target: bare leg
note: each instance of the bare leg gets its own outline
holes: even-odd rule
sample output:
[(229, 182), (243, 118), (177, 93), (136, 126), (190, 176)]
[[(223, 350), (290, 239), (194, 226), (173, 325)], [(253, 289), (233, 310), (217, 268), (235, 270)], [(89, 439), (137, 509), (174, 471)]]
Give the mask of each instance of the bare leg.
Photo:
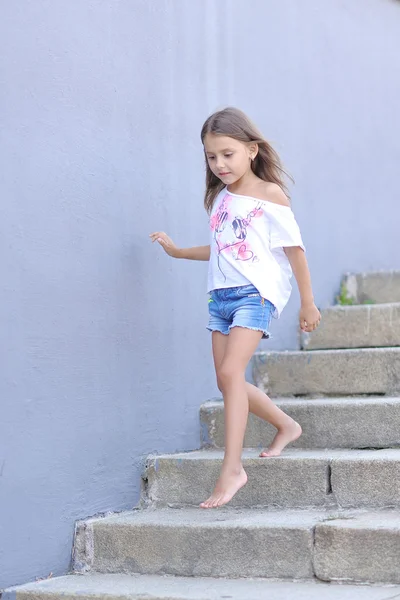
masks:
[[(276, 435), (268, 450), (261, 452), (260, 457), (270, 457), (279, 455), (286, 445), (298, 438), (302, 432), (301, 426), (288, 415), (276, 406), (272, 400), (263, 392), (258, 388), (250, 383), (246, 382), (246, 388), (248, 396), (249, 406), (249, 411), (259, 417), (275, 426), (278, 430)], [(228, 336), (215, 332), (213, 339), (213, 350), (215, 369), (218, 377), (219, 369), (224, 357), (228, 340)]]
[(286, 445), (300, 437), (302, 431), (301, 426), (288, 415), (278, 408), (268, 396), (257, 387), (247, 382), (246, 387), (248, 395), (250, 412), (270, 423), (278, 429), (277, 433), (268, 450), (261, 452), (260, 457), (268, 457), (279, 456)]
[(229, 334), (226, 342), (221, 340), (222, 333), (216, 332), (212, 333), (214, 357), (216, 352), (220, 356), (215, 346), (220, 349), (221, 345), (225, 345), (225, 350), (217, 370), (218, 384), (223, 394), (225, 418), (225, 453), (221, 473), (211, 496), (199, 506), (203, 508), (214, 508), (228, 503), (241, 487), (247, 483), (247, 476), (242, 465), (242, 458), (243, 441), (248, 418), (249, 404), (245, 378), (245, 372), (247, 365), (258, 345), (262, 336), (261, 332), (234, 326)]

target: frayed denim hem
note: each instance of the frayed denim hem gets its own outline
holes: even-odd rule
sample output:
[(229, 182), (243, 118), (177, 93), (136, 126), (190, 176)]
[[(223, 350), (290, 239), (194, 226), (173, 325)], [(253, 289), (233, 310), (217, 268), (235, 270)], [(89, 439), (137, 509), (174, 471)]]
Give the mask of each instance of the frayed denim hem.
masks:
[(207, 330), (211, 332), (218, 332), (222, 334), (227, 336), (228, 334), (229, 336), (229, 331), (227, 332), (221, 330), (217, 328), (211, 329), (213, 328), (207, 327), (206, 328)]
[(259, 331), (263, 333), (262, 339), (270, 339), (270, 333), (267, 331), (266, 331), (259, 327), (253, 327), (245, 325), (235, 324), (233, 324), (229, 326), (229, 328), (230, 330), (235, 327), (239, 327), (255, 331)]

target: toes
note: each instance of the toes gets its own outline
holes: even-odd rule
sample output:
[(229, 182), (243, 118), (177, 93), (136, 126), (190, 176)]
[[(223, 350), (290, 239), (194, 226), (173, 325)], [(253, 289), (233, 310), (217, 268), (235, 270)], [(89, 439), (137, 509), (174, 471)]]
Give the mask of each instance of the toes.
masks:
[(202, 503), (200, 505), (201, 508), (208, 508), (209, 506), (210, 500), (211, 500), (210, 498), (208, 499)]
[(204, 502), (200, 504), (200, 507), (203, 508), (212, 508), (215, 501), (215, 500), (212, 496), (209, 498)]
[(267, 458), (272, 457), (276, 457), (280, 455), (280, 453), (278, 453), (270, 451), (265, 451), (260, 454), (260, 457)]

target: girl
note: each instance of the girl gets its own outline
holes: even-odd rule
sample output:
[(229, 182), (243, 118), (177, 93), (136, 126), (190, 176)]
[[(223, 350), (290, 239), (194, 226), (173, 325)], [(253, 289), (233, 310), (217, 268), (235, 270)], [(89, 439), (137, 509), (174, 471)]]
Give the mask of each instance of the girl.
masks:
[(241, 461), (243, 442), (249, 411), (277, 427), (277, 434), (268, 450), (261, 452), (260, 457), (278, 456), (286, 445), (298, 438), (302, 432), (300, 425), (278, 408), (260, 389), (245, 381), (245, 370), (261, 339), (267, 337), (272, 316), (278, 319), (291, 294), (290, 278), (294, 271), (301, 297), (300, 326), (303, 331), (311, 332), (318, 326), (321, 316), (314, 302), (309, 271), (299, 228), (293, 214), (282, 177), (283, 171), (278, 155), (244, 114), (236, 108), (227, 108), (210, 116), (203, 125), (201, 136), (205, 154), (206, 176), (205, 207), (209, 215), (210, 245), (183, 249), (178, 248), (163, 231), (150, 234), (151, 239), (160, 243), (167, 254), (175, 258), (209, 261), (208, 284), (210, 317), (208, 327), (212, 334), (212, 348), (218, 386), (223, 395), (225, 419), (225, 452), (220, 476), (210, 497), (199, 506), (203, 508), (214, 508), (227, 504), (248, 480)]

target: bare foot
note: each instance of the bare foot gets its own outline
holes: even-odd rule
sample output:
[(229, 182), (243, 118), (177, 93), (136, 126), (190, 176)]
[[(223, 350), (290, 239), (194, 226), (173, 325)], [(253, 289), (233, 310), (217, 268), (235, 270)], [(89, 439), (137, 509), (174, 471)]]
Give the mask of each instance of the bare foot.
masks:
[(239, 472), (233, 473), (234, 472), (226, 473), (222, 472), (217, 482), (214, 490), (211, 496), (204, 502), (200, 504), (200, 508), (214, 508), (222, 506), (228, 503), (233, 497), (247, 482), (247, 475), (243, 468)]
[(261, 452), (260, 457), (275, 457), (280, 455), (282, 451), (289, 443), (294, 441), (299, 438), (302, 433), (302, 428), (297, 422), (293, 421), (292, 423), (278, 431), (273, 441), (268, 450)]

